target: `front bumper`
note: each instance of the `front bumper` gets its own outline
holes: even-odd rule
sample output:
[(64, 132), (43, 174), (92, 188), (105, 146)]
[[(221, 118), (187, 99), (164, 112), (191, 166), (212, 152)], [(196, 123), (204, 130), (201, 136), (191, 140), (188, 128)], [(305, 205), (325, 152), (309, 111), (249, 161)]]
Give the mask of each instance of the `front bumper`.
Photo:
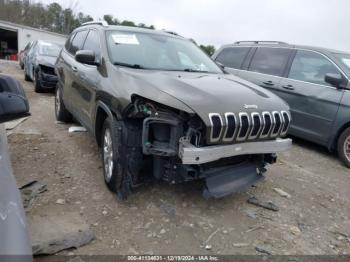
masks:
[(267, 154), (276, 153), (286, 151), (291, 148), (292, 144), (292, 139), (281, 139), (277, 138), (279, 139), (273, 140), (241, 143), (237, 144), (227, 145), (219, 145), (203, 147), (196, 147), (186, 140), (181, 139), (179, 145), (179, 157), (184, 165), (197, 165), (215, 161), (220, 159), (225, 158), (242, 155), (246, 155)]
[(39, 79), (41, 86), (41, 87), (46, 88), (50, 88), (48, 89), (55, 88), (58, 81), (58, 77), (55, 75), (48, 74), (41, 72), (40, 78)]

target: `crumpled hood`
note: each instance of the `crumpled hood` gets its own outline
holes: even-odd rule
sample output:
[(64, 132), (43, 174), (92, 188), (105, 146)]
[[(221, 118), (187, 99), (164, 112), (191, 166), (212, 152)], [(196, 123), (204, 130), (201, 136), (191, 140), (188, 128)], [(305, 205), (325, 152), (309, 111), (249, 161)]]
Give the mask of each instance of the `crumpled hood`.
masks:
[(38, 56), (36, 59), (37, 64), (43, 65), (47, 66), (52, 67), (54, 68), (55, 66), (55, 62), (56, 64), (57, 57), (47, 56)]
[[(275, 95), (267, 90), (242, 79), (232, 75), (196, 73), (178, 72), (166, 72), (139, 70), (126, 70), (130, 75), (144, 83), (144, 88), (148, 88), (146, 83), (170, 95), (185, 104), (200, 116), (205, 122), (209, 121), (208, 117), (209, 113), (218, 113), (223, 114), (227, 112), (239, 113), (240, 112), (256, 112), (289, 110), (288, 106), (285, 102)], [(252, 108), (245, 108), (245, 104)]]

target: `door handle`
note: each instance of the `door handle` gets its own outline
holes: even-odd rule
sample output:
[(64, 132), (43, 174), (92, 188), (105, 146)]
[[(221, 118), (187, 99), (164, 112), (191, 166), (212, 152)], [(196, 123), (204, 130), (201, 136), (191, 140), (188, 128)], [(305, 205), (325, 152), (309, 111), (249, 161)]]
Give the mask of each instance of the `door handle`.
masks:
[(273, 86), (275, 84), (271, 81), (266, 81), (262, 83), (269, 86)]
[(295, 89), (292, 85), (288, 84), (290, 85), (287, 85), (281, 86), (285, 89), (290, 90), (294, 90)]
[(71, 68), (73, 72), (77, 72), (78, 70), (76, 66), (71, 66)]

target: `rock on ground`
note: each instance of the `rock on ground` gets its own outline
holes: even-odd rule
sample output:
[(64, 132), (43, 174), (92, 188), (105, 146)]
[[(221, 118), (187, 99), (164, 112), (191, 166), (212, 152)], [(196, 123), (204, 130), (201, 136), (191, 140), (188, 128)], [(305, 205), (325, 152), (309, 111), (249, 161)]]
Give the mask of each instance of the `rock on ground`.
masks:
[(33, 255), (41, 255), (54, 254), (60, 251), (71, 248), (77, 248), (87, 244), (94, 239), (94, 233), (87, 224), (82, 221), (79, 213), (66, 213), (65, 215), (44, 217), (34, 216), (29, 219), (29, 226), (30, 236), (32, 243)]

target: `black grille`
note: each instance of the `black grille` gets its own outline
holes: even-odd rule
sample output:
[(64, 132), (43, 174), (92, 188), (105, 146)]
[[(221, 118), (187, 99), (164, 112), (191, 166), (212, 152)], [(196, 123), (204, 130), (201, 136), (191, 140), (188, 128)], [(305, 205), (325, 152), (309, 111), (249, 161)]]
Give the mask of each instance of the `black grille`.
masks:
[(225, 139), (232, 139), (235, 133), (237, 125), (236, 124), (236, 120), (234, 115), (230, 114), (226, 116), (227, 126), (227, 130), (225, 135)]
[(275, 123), (273, 131), (273, 135), (277, 135), (279, 132), (282, 125), (281, 117), (279, 113), (278, 112), (274, 112), (273, 115), (274, 115)]
[(259, 131), (260, 131), (261, 125), (261, 120), (259, 115), (257, 114), (252, 114), (253, 128), (250, 135), (251, 137), (255, 137), (257, 136)]
[(212, 126), (212, 139), (219, 139), (220, 137), (222, 126), (221, 119), (219, 115), (213, 115), (211, 116)]
[(249, 130), (249, 120), (248, 115), (243, 114), (245, 115), (240, 115), (240, 131), (238, 137), (240, 139), (241, 139), (246, 137)]
[(261, 135), (263, 136), (267, 136), (271, 128), (272, 124), (272, 120), (270, 115), (268, 114), (264, 114), (264, 127)]

